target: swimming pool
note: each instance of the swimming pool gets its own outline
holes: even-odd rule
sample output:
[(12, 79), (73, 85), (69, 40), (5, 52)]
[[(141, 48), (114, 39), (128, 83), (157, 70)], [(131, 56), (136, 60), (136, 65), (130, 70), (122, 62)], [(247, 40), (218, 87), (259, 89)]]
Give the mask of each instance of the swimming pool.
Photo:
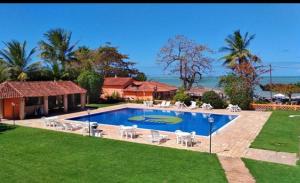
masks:
[(209, 134), (209, 127), (208, 116), (214, 118), (214, 121), (212, 129), (212, 133), (218, 130), (225, 125), (237, 117), (237, 115), (227, 115), (203, 113), (174, 111), (165, 110), (149, 109), (127, 108), (124, 108), (115, 110), (88, 115), (81, 116), (79, 117), (69, 118), (69, 120), (82, 121), (87, 121), (96, 122), (100, 124), (119, 125), (123, 125), (127, 126), (136, 125), (140, 128), (148, 129), (152, 129), (173, 132), (176, 130), (181, 130), (186, 132), (190, 132), (195, 131), (197, 135), (208, 136)]

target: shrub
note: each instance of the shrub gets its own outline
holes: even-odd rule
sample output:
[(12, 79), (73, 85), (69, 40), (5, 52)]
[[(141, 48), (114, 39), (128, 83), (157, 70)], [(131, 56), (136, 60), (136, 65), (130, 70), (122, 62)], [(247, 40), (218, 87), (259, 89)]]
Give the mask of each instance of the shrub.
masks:
[(89, 99), (89, 102), (96, 103), (98, 103), (100, 98), (100, 92), (103, 82), (103, 77), (99, 74), (95, 72), (89, 71), (84, 71), (78, 76), (77, 81), (81, 87), (85, 88), (87, 91), (87, 95)]
[(217, 109), (224, 108), (225, 104), (225, 103), (217, 93), (213, 91), (208, 91), (204, 93), (203, 92), (202, 101), (204, 103), (210, 103), (213, 107)]
[(120, 96), (119, 92), (114, 91), (111, 96), (107, 96), (106, 103), (117, 103), (123, 101), (123, 100)]
[(234, 105), (238, 105), (243, 109), (249, 109), (250, 107), (251, 102), (253, 101), (252, 94), (252, 89), (247, 86), (245, 81), (240, 77), (236, 75), (232, 74), (229, 75), (221, 77), (219, 84), (224, 87), (225, 94), (229, 97), (230, 101), (230, 103)]
[(191, 100), (190, 96), (186, 94), (184, 89), (183, 88), (179, 88), (181, 89), (178, 89), (174, 97), (173, 96), (173, 100), (183, 102), (187, 105), (190, 105), (191, 101)]

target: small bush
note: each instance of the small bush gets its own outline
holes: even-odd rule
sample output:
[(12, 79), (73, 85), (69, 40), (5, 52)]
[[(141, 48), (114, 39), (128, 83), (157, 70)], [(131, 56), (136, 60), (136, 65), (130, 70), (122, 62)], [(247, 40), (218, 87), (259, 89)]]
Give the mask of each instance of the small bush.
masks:
[(213, 107), (217, 109), (224, 108), (225, 104), (225, 103), (217, 93), (213, 91), (208, 91), (204, 93), (202, 97), (202, 102), (205, 103), (210, 103)]
[(180, 88), (176, 93), (174, 97), (173, 96), (173, 100), (183, 102), (187, 105), (190, 105), (191, 104), (191, 100), (190, 96), (189, 96), (186, 94), (184, 89)]
[(106, 103), (110, 103), (110, 104), (114, 103), (118, 103), (124, 100), (121, 98), (119, 93), (115, 91), (114, 91), (111, 96), (106, 96)]
[(197, 106), (201, 106), (203, 103), (201, 100), (197, 99), (195, 101)]

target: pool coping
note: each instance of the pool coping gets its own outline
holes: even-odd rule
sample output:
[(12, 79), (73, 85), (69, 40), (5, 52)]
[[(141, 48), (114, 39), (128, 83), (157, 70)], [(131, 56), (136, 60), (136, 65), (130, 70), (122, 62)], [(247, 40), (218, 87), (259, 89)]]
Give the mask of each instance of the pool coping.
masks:
[[(128, 108), (133, 109), (146, 109), (161, 110), (161, 111), (168, 108), (154, 108), (144, 107), (134, 106), (136, 107), (128, 106), (123, 106), (123, 105), (118, 108), (109, 109), (109, 110), (95, 112), (95, 113), (89, 115), (95, 115), (103, 113), (105, 113), (113, 111), (120, 110)], [(224, 129), (232, 123), (236, 121), (242, 115), (236, 114), (234, 115), (238, 117), (236, 117), (225, 124), (215, 131), (210, 135), (204, 136), (206, 135), (197, 135), (196, 133), (196, 136), (205, 138), (209, 138), (214, 136), (222, 130)], [(183, 112), (192, 113), (209, 114), (220, 115), (233, 116), (230, 114), (210, 113), (206, 112), (192, 111), (194, 112), (189, 111), (179, 110), (178, 109), (174, 110), (170, 109), (170, 110), (164, 110), (166, 111), (175, 111)], [(77, 118), (85, 116), (89, 116), (87, 114), (83, 115), (78, 114), (80, 115), (76, 116), (70, 117), (63, 119), (63, 120), (75, 123), (79, 123), (86, 124), (86, 122), (74, 120), (71, 120), (71, 118)], [(116, 125), (99, 123), (97, 124), (103, 125), (117, 127), (121, 126), (120, 125)], [(171, 133), (173, 134), (175, 132), (169, 131), (161, 130), (157, 130), (165, 133)], [(137, 129), (148, 130), (156, 130), (156, 129), (139, 128)], [(90, 121), (91, 123), (95, 121)]]

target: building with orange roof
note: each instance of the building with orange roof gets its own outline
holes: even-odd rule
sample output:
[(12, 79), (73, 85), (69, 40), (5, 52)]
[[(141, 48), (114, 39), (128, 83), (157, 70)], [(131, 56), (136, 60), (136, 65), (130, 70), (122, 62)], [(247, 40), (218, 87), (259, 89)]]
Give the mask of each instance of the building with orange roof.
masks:
[(169, 85), (164, 83), (153, 81), (135, 81), (134, 79), (127, 77), (108, 77), (110, 78), (105, 78), (102, 90), (102, 92), (101, 96), (104, 100), (107, 96), (111, 96), (114, 92), (118, 92), (121, 97), (125, 99), (134, 100), (143, 100), (164, 99), (168, 99), (172, 98), (175, 94), (177, 89), (177, 87)]
[(15, 118), (24, 119), (26, 116), (31, 115), (37, 112), (37, 110), (44, 115), (48, 115), (49, 111), (49, 108), (52, 108), (58, 105), (59, 103), (63, 105), (64, 112), (68, 112), (69, 105), (73, 108), (76, 104), (76, 97), (80, 99), (81, 107), (84, 108), (86, 99), (86, 93), (87, 91), (74, 83), (70, 81), (35, 81), (27, 82), (11, 81), (7, 81), (0, 84), (0, 118), (4, 118), (9, 119)]

